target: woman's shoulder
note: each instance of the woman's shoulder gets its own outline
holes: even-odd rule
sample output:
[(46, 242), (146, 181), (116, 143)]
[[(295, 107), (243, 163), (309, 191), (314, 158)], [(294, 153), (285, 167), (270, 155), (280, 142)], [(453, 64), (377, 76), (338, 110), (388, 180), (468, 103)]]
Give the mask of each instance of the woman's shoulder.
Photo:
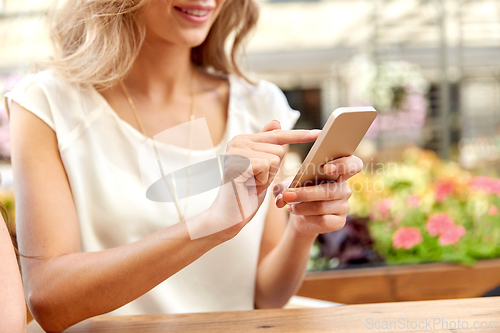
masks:
[(4, 96), (8, 114), (10, 113), (10, 109), (12, 102), (15, 102), (41, 119), (50, 127), (54, 130), (55, 126), (54, 121), (50, 106), (50, 93), (54, 84), (54, 79), (50, 72), (46, 71), (41, 72), (31, 73), (26, 75), (9, 91)]
[(232, 73), (229, 77), (233, 102), (239, 110), (248, 113), (249, 120), (254, 125), (256, 130), (259, 130), (268, 122), (275, 119), (280, 121), (283, 129), (292, 129), (300, 115), (298, 111), (292, 109), (289, 104), (285, 95), (277, 85), (265, 80), (257, 80), (250, 82), (244, 78)]
[[(54, 73), (51, 69), (28, 74), (22, 78), (13, 89), (4, 95), (8, 110), (13, 102), (15, 102), (41, 119), (59, 135), (64, 127), (64, 132), (76, 126), (83, 117), (82, 110), (85, 90), (74, 83), (68, 82)], [(64, 126), (57, 125), (64, 123)]]
[(44, 70), (42, 71), (37, 71), (33, 73), (30, 73), (23, 77), (12, 90), (14, 92), (18, 91), (39, 90), (43, 90), (46, 94), (50, 94), (51, 92), (58, 93), (65, 91), (65, 92), (73, 90), (78, 89), (77, 85), (73, 83), (66, 81), (58, 75), (52, 70)]
[(38, 71), (34, 73), (30, 73), (23, 77), (6, 95), (9, 103), (13, 100), (21, 104), (27, 104), (29, 105), (36, 104), (40, 106), (50, 106), (53, 108), (66, 105), (68, 103), (72, 104), (76, 103), (75, 99), (82, 90), (77, 84), (66, 81), (51, 70), (46, 70), (42, 71)]

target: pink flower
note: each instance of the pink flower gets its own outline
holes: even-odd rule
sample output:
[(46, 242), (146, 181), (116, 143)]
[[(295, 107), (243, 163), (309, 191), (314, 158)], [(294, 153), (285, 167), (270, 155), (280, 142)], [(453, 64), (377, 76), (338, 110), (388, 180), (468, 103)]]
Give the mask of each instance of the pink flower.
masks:
[(453, 182), (449, 181), (445, 181), (437, 184), (435, 191), (436, 200), (437, 202), (441, 202), (445, 200), (448, 196), (454, 192), (455, 188), (455, 186)]
[(500, 179), (493, 178), (481, 176), (482, 177), (476, 177), (472, 180), (471, 185), (471, 187), (475, 190), (479, 190), (483, 191), (487, 193), (500, 195)]
[(491, 215), (497, 215), (499, 212), (499, 210), (497, 206), (493, 205), (491, 205), (488, 210), (488, 214)]
[(440, 245), (444, 246), (454, 244), (458, 242), (460, 238), (466, 234), (466, 229), (462, 226), (453, 226), (445, 231), (439, 236), (438, 241)]
[(392, 238), (392, 242), (395, 249), (399, 249), (402, 248), (406, 249), (410, 249), (419, 244), (422, 243), (423, 239), (419, 229), (415, 227), (402, 227), (397, 230), (394, 234)]
[(434, 237), (441, 234), (451, 228), (455, 226), (454, 222), (448, 214), (444, 213), (436, 213), (430, 217), (426, 224), (426, 228), (429, 233), (432, 237)]
[(385, 219), (389, 217), (390, 211), (393, 205), (393, 200), (389, 198), (390, 199), (385, 199), (381, 201), (378, 205), (378, 209), (381, 214), (382, 218), (384, 218)]
[(414, 195), (410, 195), (408, 198), (407, 202), (410, 207), (413, 208), (417, 208), (419, 206), (420, 202), (420, 200), (418, 196)]

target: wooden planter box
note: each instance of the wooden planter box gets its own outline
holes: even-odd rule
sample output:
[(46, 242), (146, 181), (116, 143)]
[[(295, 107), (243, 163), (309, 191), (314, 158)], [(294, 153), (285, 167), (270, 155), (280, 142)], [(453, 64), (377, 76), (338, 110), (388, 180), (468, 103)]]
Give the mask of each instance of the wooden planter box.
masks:
[(343, 269), (321, 272), (308, 273), (298, 293), (299, 296), (307, 297), (348, 304), (376, 303), (383, 302), (413, 301), (476, 297), (481, 296), (490, 290), (500, 285), (500, 259), (478, 261), (474, 267), (468, 267), (456, 264), (444, 263), (365, 268)]

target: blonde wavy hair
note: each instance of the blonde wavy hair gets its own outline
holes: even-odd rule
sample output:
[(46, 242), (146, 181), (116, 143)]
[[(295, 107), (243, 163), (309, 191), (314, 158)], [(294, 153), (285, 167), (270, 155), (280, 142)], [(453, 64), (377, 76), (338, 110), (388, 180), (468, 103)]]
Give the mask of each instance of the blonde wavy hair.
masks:
[[(54, 48), (53, 58), (45, 63), (66, 80), (84, 85), (92, 85), (100, 89), (112, 86), (124, 78), (131, 68), (145, 39), (145, 28), (140, 19), (141, 8), (146, 5), (150, 0), (56, 0), (49, 10), (48, 21), (49, 34)], [(245, 78), (237, 62), (240, 47), (257, 22), (258, 16), (258, 8), (254, 0), (227, 0), (204, 42), (191, 50), (191, 59), (194, 64), (224, 74), (235, 73)], [(225, 47), (228, 42), (232, 43), (230, 54), (226, 54)]]

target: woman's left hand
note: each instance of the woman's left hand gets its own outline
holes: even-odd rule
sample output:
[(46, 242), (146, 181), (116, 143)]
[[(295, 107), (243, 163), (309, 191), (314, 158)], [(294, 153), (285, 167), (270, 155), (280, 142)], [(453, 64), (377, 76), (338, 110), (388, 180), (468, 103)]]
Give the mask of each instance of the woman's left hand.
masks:
[(287, 210), (291, 213), (290, 218), (290, 222), (300, 234), (314, 236), (323, 233), (327, 233), (341, 229), (345, 224), (350, 208), (348, 200), (352, 192), (346, 182), (347, 179), (360, 172), (363, 166), (363, 162), (355, 156), (343, 157), (325, 164), (324, 171), (327, 175), (339, 175), (338, 181), (314, 186), (308, 186), (299, 188), (287, 189), (291, 179), (280, 183), (275, 186), (273, 190), (276, 197), (276, 205), (281, 208), (288, 204)]

